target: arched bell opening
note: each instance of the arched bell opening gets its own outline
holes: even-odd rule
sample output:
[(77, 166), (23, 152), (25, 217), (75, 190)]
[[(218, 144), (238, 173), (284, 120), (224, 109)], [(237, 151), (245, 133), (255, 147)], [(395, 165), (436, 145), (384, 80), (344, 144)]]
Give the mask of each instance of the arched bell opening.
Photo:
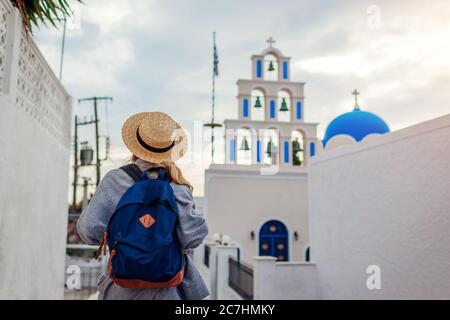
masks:
[(255, 89), (251, 91), (251, 104), (252, 108), (251, 117), (252, 120), (257, 120), (261, 121), (265, 120), (265, 92), (260, 89)]
[(291, 133), (292, 155), (292, 162), (293, 166), (304, 166), (304, 147), (305, 145), (304, 136), (299, 130), (295, 130)]
[(252, 161), (252, 137), (250, 129), (242, 128), (237, 130), (237, 162), (235, 163), (242, 165), (250, 165)]
[(292, 109), (291, 102), (291, 96), (289, 92), (285, 90), (280, 90), (278, 93), (278, 107), (279, 105), (278, 114), (278, 121), (287, 121), (287, 122), (291, 121), (291, 107)]
[(263, 131), (264, 139), (264, 148), (263, 163), (266, 165), (274, 165), (278, 163), (279, 159), (279, 134), (278, 129), (270, 128), (271, 129), (266, 129)]
[(278, 79), (279, 69), (279, 65), (278, 58), (273, 54), (270, 53), (264, 56), (264, 80), (275, 81), (279, 80)]

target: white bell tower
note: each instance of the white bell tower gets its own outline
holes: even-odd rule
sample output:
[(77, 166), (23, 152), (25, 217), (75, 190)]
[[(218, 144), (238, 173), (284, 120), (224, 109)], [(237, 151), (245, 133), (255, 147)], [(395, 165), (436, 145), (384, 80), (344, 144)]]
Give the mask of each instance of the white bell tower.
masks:
[(321, 144), (316, 135), (317, 124), (305, 122), (305, 106), (304, 83), (292, 81), (291, 58), (286, 56), (274, 46), (275, 41), (269, 37), (267, 48), (259, 54), (251, 56), (252, 72), (250, 79), (240, 79), (236, 82), (238, 87), (237, 102), (238, 118), (224, 120), (226, 155), (225, 164), (212, 164), (205, 172), (205, 213), (207, 217), (210, 234), (216, 233), (229, 235), (240, 246), (243, 260), (253, 264), (252, 256), (274, 256), (280, 261), (304, 261), (309, 247), (308, 185), (309, 160), (322, 150)]
[(297, 170), (307, 165), (310, 158), (317, 154), (321, 150), (316, 133), (317, 123), (305, 123), (304, 118), (305, 105), (304, 88), (305, 83), (291, 81), (291, 58), (283, 55), (281, 51), (274, 47), (275, 40), (271, 36), (266, 42), (270, 45), (262, 53), (251, 56), (252, 68), (252, 79), (241, 79), (237, 80), (238, 90), (238, 120), (225, 120), (226, 156), (226, 164), (231, 165), (262, 166), (279, 165), (281, 170)]

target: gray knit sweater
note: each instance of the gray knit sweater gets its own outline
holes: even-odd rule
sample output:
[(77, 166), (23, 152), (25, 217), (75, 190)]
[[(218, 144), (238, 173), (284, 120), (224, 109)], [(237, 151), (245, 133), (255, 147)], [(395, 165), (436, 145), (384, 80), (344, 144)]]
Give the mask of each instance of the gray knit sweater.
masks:
[[(121, 169), (115, 169), (105, 174), (89, 204), (80, 216), (77, 225), (78, 234), (85, 243), (93, 245), (98, 245), (118, 202), (127, 189), (134, 183), (133, 179)], [(204, 218), (196, 212), (191, 190), (188, 187), (171, 182), (179, 212), (177, 228), (177, 233), (181, 246), (185, 249), (191, 249), (199, 246), (208, 233), (206, 222)], [(119, 287), (107, 275), (102, 275), (98, 282), (99, 299), (146, 299), (180, 299), (179, 288), (143, 289), (132, 289)], [(181, 288), (187, 299), (196, 300), (205, 298), (209, 293), (205, 284), (193, 262), (188, 257), (186, 266), (184, 279)], [(135, 162), (141, 170), (148, 169), (151, 165), (141, 159)]]

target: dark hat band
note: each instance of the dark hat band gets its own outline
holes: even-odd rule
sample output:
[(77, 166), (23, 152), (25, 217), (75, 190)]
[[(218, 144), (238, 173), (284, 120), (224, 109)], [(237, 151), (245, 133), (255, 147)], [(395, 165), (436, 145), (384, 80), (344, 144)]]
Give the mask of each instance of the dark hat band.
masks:
[(136, 133), (136, 137), (140, 145), (147, 150), (156, 153), (164, 153), (171, 150), (175, 144), (175, 141), (172, 142), (168, 147), (160, 148), (154, 147), (150, 145), (146, 144), (140, 136), (139, 132), (139, 128), (138, 126)]

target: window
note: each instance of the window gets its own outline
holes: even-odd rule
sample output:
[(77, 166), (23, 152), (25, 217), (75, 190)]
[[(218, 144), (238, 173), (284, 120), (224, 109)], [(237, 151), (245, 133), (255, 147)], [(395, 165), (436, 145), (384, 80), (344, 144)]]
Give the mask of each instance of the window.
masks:
[(315, 156), (315, 144), (316, 143), (312, 142), (310, 144), (310, 156), (313, 157)]
[(243, 103), (243, 116), (244, 118), (248, 118), (249, 116), (249, 102), (247, 98), (244, 98)]
[(289, 143), (290, 142), (286, 141), (284, 143), (284, 161), (285, 163), (289, 163)]
[(256, 144), (257, 150), (256, 158), (257, 162), (257, 163), (261, 163), (262, 157), (261, 141), (259, 140), (257, 140), (257, 146)]
[(261, 60), (257, 60), (256, 63), (256, 74), (257, 78), (262, 78), (262, 62)]
[(276, 104), (274, 100), (271, 100), (270, 103), (270, 117), (271, 119), (275, 119), (276, 117)]
[(297, 101), (296, 110), (296, 119), (298, 120), (302, 119), (302, 105), (301, 101)]
[(233, 139), (235, 138), (231, 139), (229, 143), (230, 145), (230, 162), (234, 162), (235, 160), (235, 139)]
[(288, 63), (289, 62), (285, 61), (283, 63), (283, 79), (287, 80), (288, 78)]

